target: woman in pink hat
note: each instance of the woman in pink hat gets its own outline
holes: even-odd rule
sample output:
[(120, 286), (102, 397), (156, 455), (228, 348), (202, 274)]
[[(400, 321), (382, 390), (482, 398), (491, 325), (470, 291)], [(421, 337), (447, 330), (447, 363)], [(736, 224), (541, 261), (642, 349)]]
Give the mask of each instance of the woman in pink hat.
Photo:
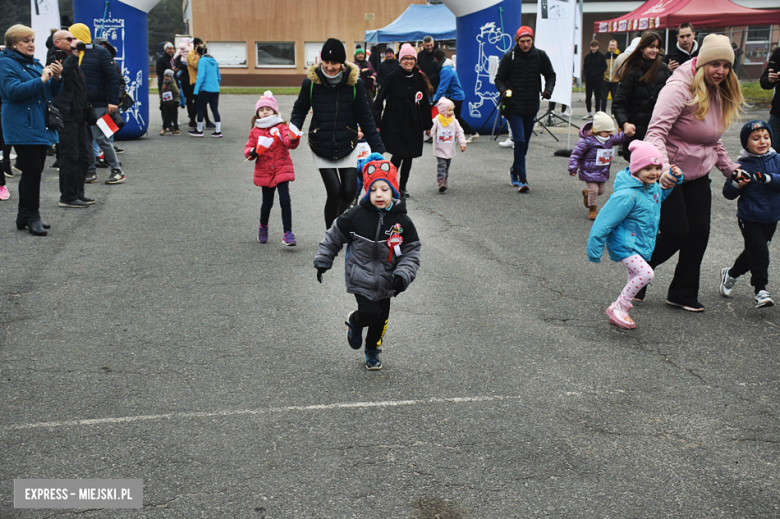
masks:
[(417, 56), (412, 46), (407, 43), (402, 46), (399, 55), (401, 68), (387, 76), (386, 80), (375, 101), (375, 118), (387, 150), (392, 154), (391, 161), (400, 172), (399, 186), (401, 195), (405, 198), (409, 196), (407, 185), (413, 159), (422, 156), (424, 133), (432, 128), (431, 107), (428, 99), (434, 88), (417, 64)]

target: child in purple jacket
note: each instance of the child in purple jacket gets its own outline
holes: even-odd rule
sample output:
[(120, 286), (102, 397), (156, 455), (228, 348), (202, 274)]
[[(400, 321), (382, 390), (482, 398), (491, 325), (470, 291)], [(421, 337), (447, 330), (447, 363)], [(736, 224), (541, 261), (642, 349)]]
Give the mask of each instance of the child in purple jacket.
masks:
[(582, 192), (584, 205), (589, 209), (588, 220), (595, 220), (597, 215), (597, 197), (605, 192), (605, 184), (610, 175), (610, 167), (614, 153), (613, 147), (624, 142), (625, 138), (632, 135), (625, 134), (621, 131), (614, 135), (615, 127), (612, 118), (603, 111), (598, 111), (595, 115), (592, 123), (585, 124), (580, 131), (580, 139), (571, 155), (568, 167), (569, 174), (574, 177), (579, 169), (579, 180), (586, 182), (586, 187)]

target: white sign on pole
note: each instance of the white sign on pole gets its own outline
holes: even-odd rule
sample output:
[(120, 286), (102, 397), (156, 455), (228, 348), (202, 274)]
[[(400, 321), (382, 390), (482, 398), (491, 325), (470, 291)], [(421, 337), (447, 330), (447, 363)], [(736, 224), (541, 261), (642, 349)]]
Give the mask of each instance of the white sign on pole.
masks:
[(579, 2), (576, 4), (575, 17), (575, 21), (574, 42), (575, 46), (573, 74), (575, 78), (581, 78), (582, 50), (583, 45), (582, 34), (582, 24), (583, 20)]
[(36, 43), (36, 47), (34, 55), (41, 63), (45, 65), (47, 52), (48, 50), (45, 44), (50, 34), (52, 29), (59, 30), (61, 25), (58, 0), (31, 0), (31, 27), (35, 33)]
[(556, 74), (556, 85), (551, 97), (551, 101), (571, 106), (574, 57), (575, 0), (538, 0), (538, 5), (535, 34), (535, 47), (545, 51), (549, 57)]

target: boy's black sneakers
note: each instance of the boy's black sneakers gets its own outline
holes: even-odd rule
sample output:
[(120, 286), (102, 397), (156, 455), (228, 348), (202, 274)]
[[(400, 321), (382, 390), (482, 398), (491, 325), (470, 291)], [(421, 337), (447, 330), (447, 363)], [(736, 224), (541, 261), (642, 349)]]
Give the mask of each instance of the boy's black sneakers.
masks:
[(195, 137), (203, 137), (204, 135), (203, 131), (198, 131), (197, 129), (193, 129), (188, 132), (190, 136)]
[(382, 364), (377, 355), (383, 350), (379, 349), (374, 349), (372, 350), (366, 350), (365, 357), (366, 355), (366, 368), (369, 370), (378, 370), (382, 368)]
[(362, 337), (362, 328), (357, 327), (351, 324), (351, 319), (353, 315), (357, 313), (357, 311), (353, 311), (348, 315), (348, 319), (345, 323), (348, 327), (347, 337), (347, 341), (351, 348), (356, 349), (356, 350), (361, 348), (363, 340)]

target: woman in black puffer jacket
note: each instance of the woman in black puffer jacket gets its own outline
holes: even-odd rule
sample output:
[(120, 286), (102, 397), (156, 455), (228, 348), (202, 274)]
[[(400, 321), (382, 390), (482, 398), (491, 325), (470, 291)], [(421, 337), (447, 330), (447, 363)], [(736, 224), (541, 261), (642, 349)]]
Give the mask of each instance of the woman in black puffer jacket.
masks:
[(659, 34), (651, 31), (644, 34), (636, 48), (619, 67), (618, 74), (620, 80), (616, 96), (613, 102), (612, 110), (619, 126), (626, 132), (629, 128), (633, 128), (636, 133), (632, 138), (626, 139), (623, 145), (623, 156), (626, 160), (630, 160), (630, 154), (628, 146), (632, 140), (643, 140), (646, 134), (659, 93), (664, 86), (670, 74), (667, 66), (662, 62), (660, 54), (661, 38)]
[(346, 50), (339, 40), (331, 38), (325, 43), (321, 52), (322, 63), (310, 67), (293, 108), (289, 126), (293, 136), (300, 137), (301, 129), (310, 108), (313, 112), (308, 135), (308, 142), (313, 154), (313, 158), (325, 185), (327, 196), (324, 212), (326, 228), (330, 228), (333, 221), (348, 208), (356, 196), (357, 184), (358, 126), (373, 152), (384, 153), (385, 148), (376, 129), (358, 67), (346, 61)]

